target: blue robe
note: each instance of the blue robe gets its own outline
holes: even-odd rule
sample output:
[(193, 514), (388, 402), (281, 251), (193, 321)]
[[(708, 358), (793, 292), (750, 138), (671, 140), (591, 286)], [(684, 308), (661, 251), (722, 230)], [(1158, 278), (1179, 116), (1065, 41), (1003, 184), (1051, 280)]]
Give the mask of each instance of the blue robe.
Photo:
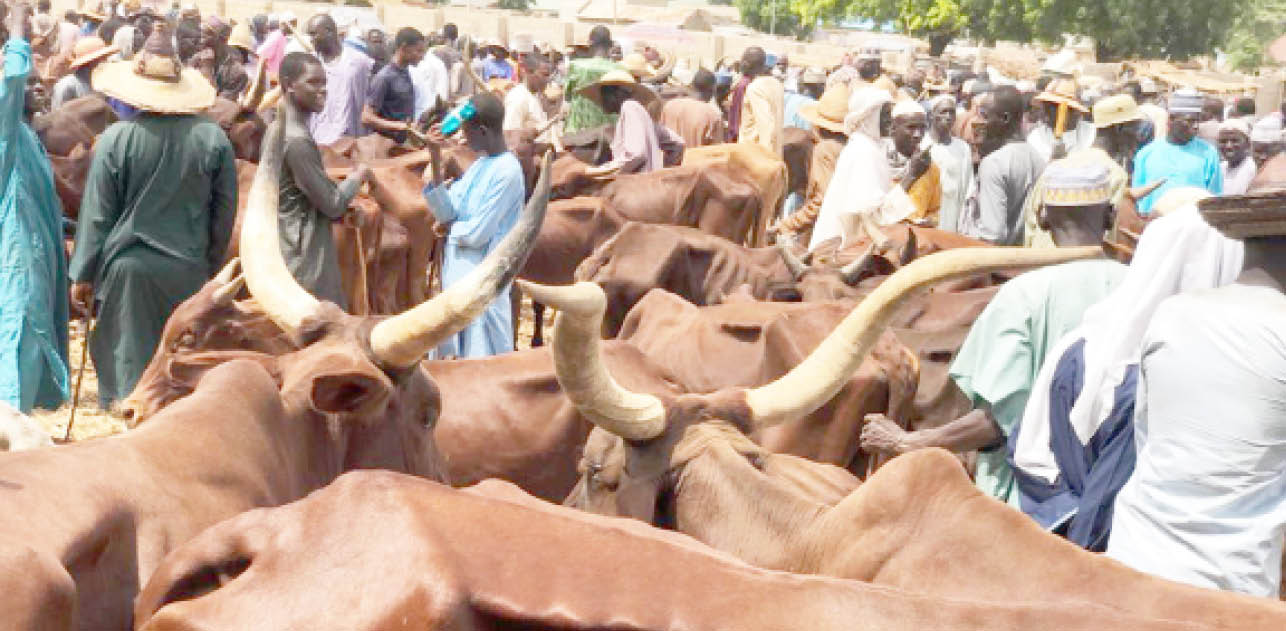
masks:
[(1220, 154), (1214, 146), (1200, 138), (1195, 138), (1184, 145), (1176, 145), (1161, 137), (1144, 147), (1135, 155), (1132, 186), (1145, 186), (1165, 177), (1166, 182), (1154, 192), (1138, 202), (1138, 211), (1145, 216), (1150, 214), (1153, 205), (1170, 190), (1185, 187), (1204, 188), (1214, 195), (1220, 195), (1223, 191), (1223, 180)]
[(22, 117), (26, 78), (33, 71), (31, 47), (27, 41), (14, 37), (4, 45), (4, 74), (0, 89), (0, 399), (27, 414), (34, 407), (56, 408), (68, 397), (68, 275), (61, 228), (62, 210), (55, 190), (51, 166), (41, 143)]
[[(520, 217), (525, 191), (522, 170), (517, 158), (509, 151), (498, 155), (479, 158), (459, 180), (447, 187), (426, 187), (424, 192), (429, 208), (439, 222), (450, 225), (443, 256), (442, 284), (444, 288), (449, 288), (478, 266), (512, 228)], [(436, 351), (436, 357), (484, 357), (512, 351), (514, 331), (510, 298), (510, 290), (507, 286), (487, 308), (484, 314), (459, 333), (445, 341)]]

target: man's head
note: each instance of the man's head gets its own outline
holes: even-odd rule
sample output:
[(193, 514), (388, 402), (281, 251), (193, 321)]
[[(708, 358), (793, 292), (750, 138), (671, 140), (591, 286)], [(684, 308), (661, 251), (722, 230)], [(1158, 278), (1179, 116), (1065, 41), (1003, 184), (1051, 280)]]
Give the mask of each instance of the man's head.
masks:
[(1255, 99), (1251, 97), (1241, 97), (1237, 99), (1234, 108), (1234, 116), (1243, 117), (1250, 117), (1254, 116), (1256, 109)]
[(79, 15), (73, 10), (68, 10), (64, 13), (63, 20), (69, 23), (78, 25), (80, 21)]
[(913, 68), (906, 76), (905, 85), (914, 95), (918, 95), (923, 91), (923, 87), (927, 76), (925, 71), (920, 68)]
[(898, 152), (905, 156), (910, 156), (916, 152), (924, 138), (927, 130), (927, 117), (924, 109), (917, 102), (910, 100), (904, 100), (897, 103), (893, 108), (891, 113), (892, 117), (891, 137)]
[(746, 48), (741, 57), (741, 71), (744, 76), (754, 77), (768, 72), (768, 68), (766, 68), (766, 54), (762, 47), (755, 46)]
[(930, 100), (930, 127), (935, 137), (941, 140), (945, 140), (951, 137), (951, 132), (956, 119), (956, 103), (954, 97), (947, 95), (941, 95)]
[(821, 68), (813, 67), (809, 67), (801, 75), (799, 81), (799, 88), (801, 93), (814, 99), (819, 99), (824, 91), (827, 79), (826, 74)]
[(1224, 104), (1220, 99), (1213, 97), (1206, 97), (1200, 118), (1200, 122), (1213, 121), (1222, 121), (1224, 117)]
[(327, 81), (324, 69), (318, 59), (311, 54), (300, 52), (292, 52), (285, 56), (280, 67), (279, 75), (282, 91), (296, 108), (308, 114), (323, 111), (327, 94)]
[(502, 131), (504, 114), (503, 104), (492, 93), (483, 91), (470, 98), (476, 113), (469, 120), (465, 121), (462, 127), (466, 142), (470, 148), (485, 155), (492, 155), (504, 151), (505, 145)]
[(694, 74), (691, 83), (691, 87), (699, 100), (709, 102), (713, 97), (717, 83), (717, 79), (712, 72), (704, 68), (699, 68)]
[(29, 118), (33, 115), (47, 111), (49, 104), (48, 94), (43, 83), (41, 81), (38, 73), (33, 72), (28, 74), (25, 85), (23, 112), (25, 117)]
[(453, 23), (445, 23), (442, 29), (442, 35), (449, 44), (454, 44), (458, 36), (458, 27)]
[(51, 0), (39, 0), (36, 4), (36, 9), (38, 13), (45, 14), (49, 14), (51, 10)]
[(596, 25), (590, 32), (588, 38), (590, 55), (594, 57), (609, 57), (613, 45), (610, 31), (606, 26), (600, 25)]
[(1132, 154), (1138, 143), (1138, 124), (1143, 119), (1133, 98), (1127, 94), (1119, 94), (1098, 100), (1093, 107), (1093, 120), (1099, 135), (1107, 139), (1111, 146), (1108, 150), (1113, 152), (1126, 151)]
[(1042, 228), (1050, 232), (1056, 244), (1062, 247), (1100, 244), (1104, 231), (1111, 227), (1113, 219), (1113, 208), (1111, 204), (1111, 194), (1110, 175), (1106, 166), (1098, 162), (1078, 164), (1066, 159), (1051, 162), (1043, 174), (1044, 190), (1038, 221)]
[(306, 32), (317, 52), (328, 57), (333, 56), (341, 52), (341, 46), (336, 23), (330, 15), (323, 13), (314, 16), (307, 22)]
[(1243, 119), (1235, 118), (1222, 123), (1218, 133), (1218, 146), (1221, 156), (1230, 166), (1237, 167), (1249, 156), (1251, 145), (1249, 135), (1249, 126)]
[(1286, 145), (1283, 141), (1283, 132), (1281, 122), (1273, 117), (1266, 117), (1256, 122), (1252, 128), (1249, 137), (1251, 144), (1252, 154), (1256, 164), (1262, 168), (1271, 159), (1282, 152)]
[(231, 26), (220, 18), (218, 16), (210, 15), (205, 20), (201, 28), (203, 45), (217, 52), (221, 52), (226, 45), (231, 32)]
[(1015, 135), (1019, 128), (1023, 113), (1023, 100), (1021, 95), (1013, 86), (1003, 85), (993, 90), (980, 102), (978, 110), (983, 123), (983, 146), (993, 150)]
[(1170, 97), (1168, 105), (1169, 114), (1168, 141), (1178, 145), (1185, 145), (1195, 138), (1205, 104), (1205, 99), (1202, 95), (1191, 89), (1182, 89), (1173, 93)]
[(268, 29), (268, 16), (265, 14), (255, 14), (250, 21), (250, 28), (253, 35), (257, 38), (262, 38), (266, 33)]
[(180, 22), (175, 32), (175, 39), (177, 47), (176, 51), (181, 61), (186, 62), (201, 49), (202, 37), (199, 28), (191, 22)]
[(872, 81), (879, 77), (881, 73), (881, 59), (879, 54), (875, 52), (867, 51), (859, 55), (857, 59), (857, 70), (861, 78), (866, 81)]
[(532, 94), (538, 94), (543, 91), (548, 84), (552, 71), (552, 66), (548, 58), (538, 52), (525, 55), (523, 63), (526, 85)]
[(426, 40), (422, 33), (413, 27), (402, 27), (396, 34), (394, 40), (394, 56), (393, 61), (398, 65), (404, 67), (416, 65), (423, 59), (426, 49)]
[(384, 31), (380, 28), (373, 27), (365, 31), (363, 35), (367, 48), (367, 54), (375, 61), (381, 63), (388, 61), (389, 57), (389, 49)]

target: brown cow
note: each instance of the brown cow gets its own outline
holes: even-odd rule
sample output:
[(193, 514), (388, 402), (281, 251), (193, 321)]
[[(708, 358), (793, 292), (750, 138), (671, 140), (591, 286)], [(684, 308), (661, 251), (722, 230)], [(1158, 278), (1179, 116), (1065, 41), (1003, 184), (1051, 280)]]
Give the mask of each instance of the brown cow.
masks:
[(787, 193), (788, 179), (787, 167), (780, 157), (771, 155), (761, 145), (745, 143), (730, 143), (688, 149), (684, 154), (683, 165), (702, 167), (714, 164), (723, 165), (735, 172), (749, 178), (758, 188), (759, 212), (751, 226), (751, 231), (732, 240), (754, 246), (765, 245), (767, 227), (769, 222), (780, 208)]
[(211, 107), (204, 111), (203, 115), (218, 124), (228, 137), (234, 149), (234, 153), (237, 159), (258, 163), (261, 153), (261, 147), (267, 125), (255, 110), (243, 107), (240, 103), (219, 97)]
[(377, 321), (349, 316), (331, 304), (318, 302), (293, 280), (277, 248), (276, 217), (282, 159), (281, 125), (270, 130), (240, 237), (247, 283), (268, 314), (300, 350), (274, 358), (281, 385), (256, 362), (235, 361), (210, 368), (191, 395), (163, 409), (150, 423), (126, 434), (84, 443), (5, 455), (0, 460), (0, 568), (0, 608), (15, 629), (128, 629), (132, 599), (166, 553), (212, 524), (249, 509), (293, 501), (351, 468), (384, 468), (440, 478), (440, 470), (429, 429), (439, 407), (439, 391), (417, 365), (422, 354), (475, 318), (508, 282), (530, 246), (543, 214), (545, 194), (533, 198), (517, 225), (480, 269), (473, 285), (463, 284), (401, 315)]
[(216, 526), (169, 556), (139, 597), (135, 610), (139, 631), (281, 629), (470, 631), (487, 629), (676, 631), (736, 629), (744, 631), (807, 629), (814, 631), (960, 631), (984, 628), (997, 631), (1196, 631), (1209, 628), (1189, 623), (1139, 619), (1098, 607), (985, 603), (945, 600), (848, 581), (759, 570), (710, 550), (680, 535), (542, 503), (495, 482), (465, 492), (391, 472), (347, 473), (330, 486), (286, 507), (248, 512)]
[(64, 215), (73, 219), (77, 219), (94, 153), (87, 145), (76, 144), (66, 156), (50, 154), (49, 158), (54, 179), (55, 190), (62, 205)]
[(92, 147), (97, 136), (118, 119), (116, 114), (101, 95), (91, 94), (70, 101), (48, 114), (36, 117), (33, 123), (33, 127), (49, 154), (59, 156), (68, 156), (75, 146)]
[[(773, 303), (740, 301), (716, 306), (699, 307), (660, 289), (650, 291), (628, 314), (618, 339), (629, 341), (692, 392), (710, 392), (733, 386), (754, 387), (776, 380), (802, 361), (852, 309), (852, 302)], [(843, 467), (861, 477), (874, 466), (857, 442), (866, 414), (879, 412), (902, 422), (908, 419), (917, 385), (919, 367), (913, 354), (887, 331), (875, 344), (868, 359), (846, 381), (842, 388), (828, 401), (810, 414), (761, 430), (752, 436), (770, 452), (788, 453)]]

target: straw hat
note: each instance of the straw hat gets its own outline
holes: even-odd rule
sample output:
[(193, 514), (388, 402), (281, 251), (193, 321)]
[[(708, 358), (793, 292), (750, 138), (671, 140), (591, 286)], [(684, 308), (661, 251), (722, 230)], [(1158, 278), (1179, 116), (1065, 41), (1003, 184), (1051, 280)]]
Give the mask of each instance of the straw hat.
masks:
[(844, 121), (848, 113), (848, 104), (850, 93), (849, 85), (845, 83), (838, 83), (827, 87), (817, 102), (804, 105), (800, 107), (799, 114), (812, 124), (823, 129), (837, 133), (846, 134)]
[(1096, 128), (1101, 129), (1120, 124), (1142, 120), (1142, 114), (1138, 111), (1137, 104), (1129, 94), (1121, 94), (1100, 99), (1093, 107), (1093, 117)]
[(1034, 100), (1046, 103), (1059, 104), (1064, 104), (1082, 113), (1089, 113), (1090, 110), (1080, 103), (1078, 99), (1079, 86), (1075, 79), (1056, 79), (1049, 84), (1044, 91), (1037, 95)]
[(808, 67), (801, 75), (799, 81), (802, 84), (824, 84), (826, 81), (826, 75), (822, 68), (816, 67)]
[(643, 55), (638, 53), (632, 53), (623, 57), (621, 64), (627, 71), (637, 79), (649, 78), (654, 77), (656, 73)]
[(72, 48), (73, 59), (70, 63), (70, 68), (75, 69), (105, 58), (119, 51), (118, 46), (106, 44), (101, 38), (94, 36), (79, 39)]
[(248, 23), (243, 23), (245, 22), (234, 25), (228, 39), (228, 45), (242, 49), (252, 53), (255, 49), (252, 34)]
[(631, 94), (632, 98), (642, 103), (652, 100), (655, 96), (652, 91), (637, 82), (632, 74), (624, 70), (614, 70), (606, 73), (596, 82), (585, 87), (580, 90), (580, 94), (602, 107), (601, 89), (605, 86), (619, 86), (627, 89)]
[(216, 94), (213, 86), (197, 70), (183, 66), (175, 53), (169, 25), (160, 21), (134, 60), (100, 64), (94, 70), (91, 81), (93, 89), (141, 110), (164, 114), (189, 114), (203, 111), (214, 103)]

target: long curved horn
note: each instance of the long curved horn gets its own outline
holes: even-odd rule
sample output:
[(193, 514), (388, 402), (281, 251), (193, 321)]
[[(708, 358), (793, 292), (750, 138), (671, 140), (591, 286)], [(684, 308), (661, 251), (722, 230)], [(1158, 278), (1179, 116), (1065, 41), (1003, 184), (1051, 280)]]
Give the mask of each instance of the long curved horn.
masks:
[(860, 279), (861, 274), (866, 268), (873, 257), (876, 246), (871, 243), (864, 253), (849, 263), (842, 267), (839, 271), (842, 281), (846, 284), (852, 286), (856, 285)]
[(212, 297), (212, 301), (215, 305), (224, 306), (230, 305), (234, 301), (236, 296), (245, 285), (245, 279), (244, 275), (238, 275), (230, 281), (217, 288), (213, 293)]
[(664, 432), (666, 412), (662, 400), (652, 395), (632, 392), (619, 385), (605, 367), (599, 349), (601, 325), (606, 306), (606, 295), (596, 283), (580, 282), (570, 286), (552, 287), (519, 280), (517, 285), (535, 301), (559, 310), (554, 327), (552, 349), (558, 383), (580, 412), (596, 425), (627, 440), (642, 441), (654, 438)]
[(1167, 178), (1161, 178), (1143, 186), (1127, 188), (1127, 195), (1133, 200), (1138, 201), (1152, 193), (1158, 188), (1166, 183)]
[(778, 240), (776, 247), (781, 257), (783, 262), (791, 274), (793, 280), (799, 280), (809, 268), (790, 248), (790, 244)]
[(269, 318), (297, 341), (302, 325), (317, 312), (321, 303), (297, 282), (288, 268), (280, 252), (278, 226), (279, 182), (284, 158), (284, 128), (296, 115), (291, 107), (283, 105), (279, 110), (278, 120), (268, 130), (263, 143), (261, 159), (250, 190), (240, 235), (239, 253), (244, 274), (251, 293), (258, 301)]
[(938, 253), (916, 260), (885, 280), (851, 312), (813, 352), (787, 374), (769, 384), (745, 391), (746, 401), (751, 411), (752, 422), (761, 427), (768, 427), (809, 414), (834, 396), (862, 362), (900, 306), (917, 291), (940, 281), (972, 273), (999, 270), (1015, 267), (1045, 265), (1099, 256), (1104, 253), (1098, 245), (1085, 247), (1038, 249), (997, 247), (993, 248), (961, 248)]
[(426, 352), (450, 336), (462, 330), (485, 311), (486, 307), (508, 286), (525, 263), (534, 245), (545, 215), (551, 184), (551, 152), (547, 152), (542, 161), (541, 172), (533, 193), (519, 220), (497, 247), (478, 267), (438, 295), (403, 313), (384, 320), (374, 326), (370, 334), (370, 348), (375, 357), (386, 365), (406, 368), (417, 364)]
[(232, 281), (235, 276), (239, 275), (240, 265), (240, 257), (235, 257), (230, 260), (225, 265), (220, 271), (212, 280), (224, 285)]

